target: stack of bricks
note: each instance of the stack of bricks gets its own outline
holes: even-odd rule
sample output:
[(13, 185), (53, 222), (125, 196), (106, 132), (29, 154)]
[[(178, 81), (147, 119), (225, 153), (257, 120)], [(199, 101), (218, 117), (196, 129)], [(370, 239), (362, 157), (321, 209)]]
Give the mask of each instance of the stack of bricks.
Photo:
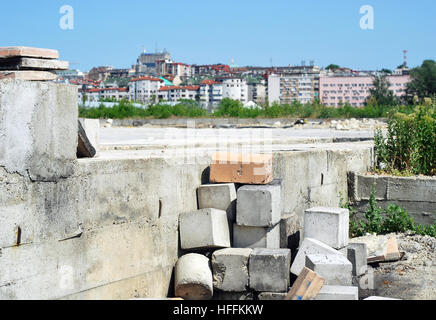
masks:
[(69, 66), (68, 62), (56, 60), (59, 58), (59, 54), (57, 50), (33, 48), (29, 47), (0, 47), (0, 80), (5, 79), (10, 79), (34, 81), (46, 81), (57, 80), (56, 70), (68, 70)]
[[(289, 221), (296, 216), (282, 216), (281, 189), (280, 182), (273, 179), (273, 155), (217, 153), (213, 158), (210, 170), (210, 184), (201, 185), (197, 191), (199, 210), (181, 214), (179, 219), (180, 227), (181, 250), (188, 250), (187, 255), (192, 255), (192, 250), (206, 257), (211, 257), (211, 268), (210, 272), (205, 268), (202, 272), (204, 280), (194, 280), (185, 275), (186, 281), (176, 276), (176, 284), (184, 284), (176, 288), (176, 294), (184, 292), (182, 298), (191, 299), (195, 296), (201, 298), (197, 293), (207, 291), (202, 297), (229, 300), (281, 300), (285, 298), (290, 286), (291, 251), (287, 246), (287, 232), (281, 240), (280, 225), (285, 225), (285, 230), (293, 229), (288, 226), (296, 224)], [(191, 294), (186, 294), (187, 280), (192, 286)], [(185, 273), (180, 270), (176, 267), (176, 275)], [(197, 289), (200, 281), (202, 290)]]

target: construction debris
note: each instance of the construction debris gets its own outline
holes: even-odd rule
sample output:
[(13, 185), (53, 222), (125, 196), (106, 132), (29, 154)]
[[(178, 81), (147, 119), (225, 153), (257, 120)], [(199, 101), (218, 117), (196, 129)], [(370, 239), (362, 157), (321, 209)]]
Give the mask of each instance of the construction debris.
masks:
[(325, 280), (314, 272), (308, 268), (304, 267), (298, 277), (285, 299), (286, 300), (315, 300), (324, 284)]
[(370, 235), (352, 239), (353, 243), (365, 243), (367, 247), (368, 252), (367, 254), (368, 264), (382, 262), (396, 261), (400, 259), (401, 255), (399, 251), (398, 246), (397, 240), (395, 236), (381, 235)]

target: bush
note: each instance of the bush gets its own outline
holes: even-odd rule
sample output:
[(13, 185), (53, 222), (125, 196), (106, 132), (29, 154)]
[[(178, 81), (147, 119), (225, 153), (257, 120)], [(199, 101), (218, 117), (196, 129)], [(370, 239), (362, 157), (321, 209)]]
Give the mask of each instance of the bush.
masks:
[(386, 140), (383, 136), (382, 132), (378, 130), (375, 135), (375, 145), (377, 160), (377, 169), (382, 170), (388, 173), (394, 173), (398, 172), (412, 174), (436, 175), (436, 108), (434, 104), (430, 106), (417, 106), (412, 114), (408, 115), (398, 112), (391, 115), (388, 121), (388, 127)]

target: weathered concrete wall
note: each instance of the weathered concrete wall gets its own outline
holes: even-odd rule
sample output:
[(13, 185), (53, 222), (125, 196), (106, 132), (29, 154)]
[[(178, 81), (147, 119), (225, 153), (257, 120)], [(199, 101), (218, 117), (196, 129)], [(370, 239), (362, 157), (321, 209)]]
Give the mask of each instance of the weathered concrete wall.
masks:
[(349, 196), (351, 200), (357, 204), (358, 211), (362, 213), (369, 208), (368, 202), (374, 185), (376, 183), (376, 196), (377, 202), (381, 207), (385, 208), (391, 203), (397, 204), (406, 210), (415, 220), (415, 222), (423, 224), (433, 224), (436, 219), (436, 177), (404, 177), (382, 176), (363, 174), (356, 174), (352, 172), (349, 174), (350, 178)]

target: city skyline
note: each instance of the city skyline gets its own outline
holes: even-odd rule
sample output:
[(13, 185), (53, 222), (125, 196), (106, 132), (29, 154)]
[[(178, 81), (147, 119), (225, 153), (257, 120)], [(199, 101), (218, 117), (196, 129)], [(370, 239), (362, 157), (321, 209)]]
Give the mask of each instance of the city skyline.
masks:
[[(313, 59), (318, 66), (324, 67), (332, 63), (358, 70), (393, 69), (403, 62), (403, 50), (408, 50), (408, 66), (413, 67), (418, 66), (426, 59), (434, 59), (436, 50), (435, 38), (436, 22), (432, 17), (436, 4), (428, 0), (400, 5), (395, 1), (347, 1), (339, 0), (332, 3), (323, 1), (308, 1), (304, 3), (277, 0), (267, 4), (259, 1), (242, 1), (238, 2), (222, 1), (218, 4), (192, 0), (189, 4), (172, 1), (163, 4), (132, 1), (121, 4), (112, 0), (87, 2), (72, 0), (68, 2), (56, 0), (48, 2), (18, 0), (13, 3), (5, 3), (0, 14), (0, 25), (2, 45), (22, 45), (58, 49), (62, 59), (70, 61), (72, 69), (88, 71), (93, 67), (107, 65), (117, 68), (129, 68), (134, 64), (143, 46), (150, 52), (166, 49), (171, 53), (173, 60), (190, 64), (212, 64), (216, 63), (231, 64), (232, 59), (240, 66), (273, 66), (300, 65), (303, 60), (308, 64)], [(74, 30), (64, 30), (59, 27), (59, 20), (63, 17), (59, 10), (64, 4), (74, 8)], [(359, 9), (366, 4), (374, 8), (374, 30), (363, 30), (359, 25), (362, 15)]]

